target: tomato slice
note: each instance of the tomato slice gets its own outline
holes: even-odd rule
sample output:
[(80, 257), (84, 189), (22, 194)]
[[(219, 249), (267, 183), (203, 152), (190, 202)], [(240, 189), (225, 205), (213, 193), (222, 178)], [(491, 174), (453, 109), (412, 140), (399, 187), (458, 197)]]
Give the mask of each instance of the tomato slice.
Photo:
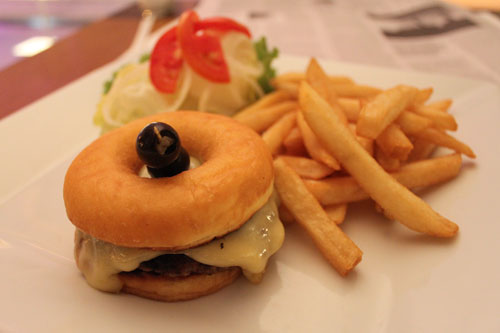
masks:
[(230, 76), (228, 67), (225, 61), (219, 37), (208, 34), (202, 29), (196, 33), (195, 26), (199, 20), (198, 15), (193, 11), (187, 11), (181, 17), (177, 29), (177, 35), (181, 50), (184, 58), (191, 68), (203, 77), (211, 81), (221, 83), (226, 83), (230, 82)]
[(214, 17), (205, 19), (195, 22), (194, 27), (195, 32), (202, 30), (206, 30), (210, 29), (222, 31), (235, 31), (243, 33), (251, 39), (251, 34), (247, 27), (231, 19), (222, 17)]
[(150, 69), (149, 73), (151, 81), (158, 90), (164, 93), (174, 93), (176, 89), (178, 80), (182, 67), (183, 62), (181, 49), (177, 37), (177, 28), (173, 27), (164, 34), (157, 42), (152, 52), (150, 59)]
[(150, 60), (150, 80), (159, 91), (166, 93), (174, 93), (177, 87), (177, 82), (181, 71), (184, 58), (192, 69), (208, 80), (221, 83), (226, 83), (230, 81), (229, 69), (224, 58), (223, 52), (219, 37), (223, 33), (230, 31), (237, 31), (251, 37), (249, 30), (243, 25), (229, 18), (217, 17), (200, 20), (194, 11), (187, 11), (181, 16), (178, 26), (170, 29), (159, 39), (152, 52)]

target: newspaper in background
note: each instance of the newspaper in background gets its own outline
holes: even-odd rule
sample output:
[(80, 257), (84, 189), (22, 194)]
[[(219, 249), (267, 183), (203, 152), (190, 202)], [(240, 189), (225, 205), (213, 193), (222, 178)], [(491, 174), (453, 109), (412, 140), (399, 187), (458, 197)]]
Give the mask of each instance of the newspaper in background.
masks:
[(396, 67), (421, 71), (442, 73), (483, 79), (500, 83), (500, 20), (487, 13), (475, 14), (454, 6), (438, 1), (410, 0), (406, 1), (388, 0), (352, 0), (257, 0), (247, 1), (225, 0), (202, 0), (197, 9), (200, 16), (228, 16), (248, 25), (255, 37), (266, 36), (269, 45), (278, 47), (282, 53), (316, 57), (388, 67)]

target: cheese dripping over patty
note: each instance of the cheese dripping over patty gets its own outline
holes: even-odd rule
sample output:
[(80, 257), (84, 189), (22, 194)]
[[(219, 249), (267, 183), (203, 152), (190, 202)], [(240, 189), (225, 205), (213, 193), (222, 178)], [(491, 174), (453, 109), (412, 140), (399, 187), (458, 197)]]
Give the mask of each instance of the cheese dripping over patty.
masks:
[(79, 268), (84, 275), (88, 283), (93, 287), (100, 290), (110, 292), (119, 292), (123, 284), (117, 275), (121, 272), (129, 272), (138, 268), (141, 262), (147, 261), (165, 254), (184, 254), (201, 263), (214, 266), (223, 267), (240, 266), (245, 276), (252, 282), (258, 282), (266, 267), (269, 258), (281, 247), (284, 240), (284, 228), (278, 216), (277, 197), (275, 191), (266, 204), (260, 209), (240, 228), (221, 238), (215, 239), (208, 243), (197, 247), (176, 252), (166, 251), (155, 251), (147, 249), (120, 247), (95, 238), (77, 229), (75, 235), (75, 254)]

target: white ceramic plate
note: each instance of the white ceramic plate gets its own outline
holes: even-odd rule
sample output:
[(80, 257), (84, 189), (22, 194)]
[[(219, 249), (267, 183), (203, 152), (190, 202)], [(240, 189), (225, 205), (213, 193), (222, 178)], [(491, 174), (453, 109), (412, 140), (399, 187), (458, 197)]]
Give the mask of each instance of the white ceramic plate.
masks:
[[(349, 75), (362, 83), (385, 87), (406, 82), (420, 87), (434, 86), (434, 99), (451, 97), (455, 100), (452, 111), (460, 125), (456, 137), (471, 145), (479, 157), (476, 161), (465, 159), (463, 170), (457, 179), (423, 193), (423, 198), (439, 212), (457, 223), (461, 228), (458, 236), (451, 240), (435, 239), (417, 234), (376, 214), (370, 202), (350, 206), (347, 219), (342, 227), (364, 252), (363, 260), (347, 278), (340, 277), (318, 252), (310, 241), (296, 225), (288, 228), (284, 247), (271, 262), (263, 282), (256, 287), (242, 279), (216, 294), (193, 301), (171, 304), (152, 301), (132, 296), (106, 294), (90, 288), (77, 270), (72, 257), (74, 229), (66, 217), (62, 196), (62, 187), (65, 170), (77, 152), (97, 136), (97, 129), (92, 126), (91, 120), (102, 83), (118, 64), (114, 63), (90, 74), (0, 122), (0, 148), (3, 154), (0, 193), (0, 332), (55, 331), (122, 331), (237, 331), (250, 332), (267, 331), (430, 332), (500, 331), (500, 268), (498, 264), (500, 224), (498, 205), (500, 159), (499, 150), (500, 96), (498, 87), (484, 82), (418, 73), (413, 73), (324, 61), (327, 72)], [(281, 71), (304, 69), (308, 59), (281, 56), (278, 66)]]

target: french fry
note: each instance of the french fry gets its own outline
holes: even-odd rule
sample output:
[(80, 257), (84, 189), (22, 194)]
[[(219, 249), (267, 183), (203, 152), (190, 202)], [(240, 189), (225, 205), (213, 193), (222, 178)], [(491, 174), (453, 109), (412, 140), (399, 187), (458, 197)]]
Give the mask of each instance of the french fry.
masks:
[[(453, 154), (421, 161), (409, 163), (403, 166), (396, 172), (390, 175), (400, 183), (410, 189), (423, 188), (445, 182), (457, 176), (460, 171), (462, 160), (460, 154)], [(354, 178), (349, 176), (343, 177), (331, 177), (320, 180), (303, 180), (307, 187), (319, 201), (323, 205), (331, 205), (355, 202), (368, 199), (369, 195), (362, 189)]]
[(300, 82), (300, 81), (305, 80), (305, 74), (301, 72), (289, 72), (277, 75), (274, 79), (274, 81), (278, 81), (291, 82), (297, 84), (301, 83)]
[[(306, 76), (304, 73), (294, 72), (289, 72), (287, 73), (281, 74), (275, 77), (274, 80), (279, 81), (286, 81), (298, 84), (303, 80), (306, 80)], [(329, 79), (335, 84), (354, 84), (354, 82), (350, 77), (344, 76), (333, 75), (329, 75)]]
[(335, 170), (340, 170), (340, 165), (336, 159), (322, 147), (316, 136), (304, 119), (302, 114), (298, 112), (297, 117), (297, 123), (302, 135), (305, 147), (311, 157), (321, 163), (322, 163)]
[(345, 219), (345, 218), (347, 211), (347, 204), (337, 204), (335, 205), (331, 205), (325, 206), (323, 207), (326, 213), (330, 219), (331, 220), (337, 225), (342, 224)]
[(298, 92), (299, 84), (294, 82), (288, 81), (282, 81), (274, 80), (275, 79), (271, 80), (271, 84), (275, 89), (279, 91), (283, 91), (288, 94), (294, 98), (297, 98), (298, 94)]
[(434, 127), (446, 130), (456, 131), (458, 127), (457, 123), (455, 119), (450, 113), (444, 112), (439, 109), (428, 106), (421, 105), (416, 107), (412, 108), (412, 111), (419, 115), (427, 118), (432, 120)]
[(337, 85), (342, 84), (355, 84), (354, 80), (349, 77), (345, 76), (333, 75), (329, 75), (329, 77), (330, 81)]
[(427, 88), (418, 90), (412, 103), (414, 106), (418, 106), (424, 104), (431, 96), (433, 92), (433, 88), (431, 87)]
[(254, 103), (243, 109), (238, 112), (235, 118), (241, 117), (245, 117), (246, 114), (254, 112), (255, 109), (260, 109), (265, 108), (278, 103), (292, 99), (290, 95), (284, 91), (275, 91), (264, 96)]
[(335, 84), (334, 87), (336, 93), (338, 97), (359, 98), (370, 98), (375, 96), (383, 90), (371, 86), (354, 84)]
[(307, 156), (307, 151), (304, 145), (302, 135), (298, 127), (294, 127), (283, 141), (283, 145), (285, 148), (285, 155), (302, 156)]
[[(323, 207), (326, 213), (332, 222), (338, 225), (343, 223), (345, 219), (347, 211), (347, 204), (337, 204), (333, 205), (329, 205)], [(283, 203), (279, 207), (279, 216), (281, 221), (286, 225), (290, 224), (295, 223), (295, 218), (287, 207)]]
[(375, 153), (375, 158), (378, 163), (384, 170), (388, 172), (392, 172), (397, 171), (400, 167), (402, 162), (398, 159), (385, 154), (384, 151), (381, 150), (379, 146), (376, 146)]
[(310, 179), (321, 179), (331, 175), (334, 171), (333, 169), (321, 163), (309, 158), (292, 156), (285, 156), (280, 156), (300, 177)]
[(405, 134), (410, 135), (414, 135), (432, 126), (432, 122), (431, 120), (408, 111), (403, 111), (397, 119), (396, 122), (400, 127)]
[(347, 125), (351, 132), (355, 135), (356, 139), (361, 145), (369, 154), (373, 156), (374, 152), (374, 140), (370, 139), (357, 135), (356, 130), (356, 125), (352, 123), (348, 123)]
[(367, 138), (376, 139), (385, 128), (391, 123), (398, 118), (402, 111), (406, 109), (413, 100), (418, 90), (413, 87), (401, 85), (398, 85), (379, 94), (371, 101), (366, 104), (361, 111), (357, 123), (357, 133)]
[(415, 133), (416, 137), (422, 139), (440, 146), (446, 147), (463, 154), (471, 158), (475, 158), (476, 156), (475, 154), (469, 146), (444, 132), (437, 129), (432, 128), (428, 128), (416, 134)]
[(262, 108), (257, 108), (247, 111), (243, 114), (238, 112), (233, 118), (241, 123), (246, 125), (253, 129), (257, 132), (260, 133), (268, 128), (280, 118), (287, 113), (296, 111), (298, 106), (297, 102), (293, 101), (284, 101)]
[(404, 133), (401, 129), (397, 124), (391, 124), (376, 138), (376, 143), (386, 156), (403, 161), (407, 160), (409, 153), (413, 150), (413, 145), (408, 137)]
[(320, 204), (325, 206), (342, 204), (360, 201), (362, 200), (369, 199), (369, 195), (359, 186), (355, 179), (349, 176), (342, 177), (331, 177), (319, 180), (313, 180), (303, 179), (309, 191), (319, 200)]
[(299, 225), (304, 228), (322, 254), (335, 269), (343, 276), (347, 275), (362, 259), (362, 252), (348, 236), (334, 223), (330, 219), (319, 203), (307, 189), (300, 177), (289, 167), (283, 159), (278, 158), (274, 161), (275, 173), (275, 183), (277, 191), (283, 203), (290, 211)]
[(307, 82), (311, 85), (311, 87), (317, 91), (319, 95), (327, 101), (330, 105), (333, 111), (337, 113), (337, 115), (341, 121), (345, 124), (347, 124), (347, 118), (343, 111), (339, 105), (337, 100), (337, 96), (335, 90), (334, 85), (329, 79), (327, 75), (323, 70), (318, 63), (315, 58), (311, 58), (311, 59), (307, 68), (306, 73)]
[(377, 163), (361, 146), (349, 130), (340, 120), (327, 104), (306, 82), (302, 82), (300, 88), (299, 101), (304, 118), (330, 153), (336, 157), (366, 192), (390, 215), (412, 230), (439, 237), (452, 237), (457, 233), (458, 227), (455, 223), (441, 216), (422, 200), (384, 171)]
[(333, 75), (329, 75), (329, 79), (335, 84), (337, 85), (342, 84), (355, 84), (354, 80), (349, 77), (345, 76)]
[(461, 154), (451, 154), (411, 163), (405, 165), (397, 172), (393, 176), (397, 181), (409, 188), (414, 189), (435, 185), (449, 180), (457, 176), (461, 170), (462, 162)]
[(437, 101), (430, 103), (428, 103), (427, 106), (429, 107), (438, 109), (442, 111), (448, 111), (448, 110), (452, 104), (452, 100), (450, 99), (444, 99), (442, 100)]
[(338, 103), (344, 112), (349, 122), (356, 122), (359, 116), (359, 112), (361, 111), (361, 102), (359, 99), (349, 98), (338, 98)]
[(262, 138), (267, 145), (272, 155), (274, 155), (278, 150), (281, 146), (285, 138), (293, 128), (296, 123), (296, 113), (292, 112), (284, 115), (275, 123), (270, 127), (262, 134)]
[(370, 139), (360, 136), (356, 135), (356, 139), (361, 146), (366, 150), (369, 155), (373, 156), (374, 154), (374, 140)]
[(294, 217), (288, 208), (282, 203), (281, 203), (278, 209), (279, 217), (282, 222), (286, 225), (288, 225), (296, 222)]
[[(425, 118), (407, 110), (404, 110), (395, 121), (401, 128), (405, 134), (411, 135), (419, 132), (433, 125), (432, 120)], [(359, 116), (359, 112), (354, 108), (345, 107), (344, 111), (347, 117), (350, 122), (357, 122)], [(340, 104), (342, 104), (342, 98), (339, 98)]]
[(407, 162), (412, 162), (421, 160), (429, 158), (435, 150), (437, 146), (434, 144), (425, 140), (418, 138), (416, 138), (413, 142), (413, 148), (408, 157)]

